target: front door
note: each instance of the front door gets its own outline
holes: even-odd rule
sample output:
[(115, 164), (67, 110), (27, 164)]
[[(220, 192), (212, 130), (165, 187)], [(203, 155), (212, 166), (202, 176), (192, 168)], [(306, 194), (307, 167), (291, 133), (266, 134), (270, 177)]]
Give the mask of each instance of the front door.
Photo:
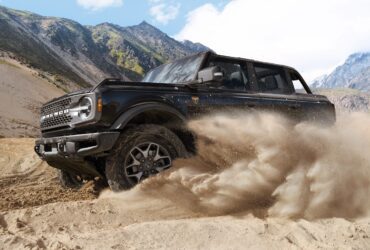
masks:
[(220, 82), (213, 82), (205, 84), (193, 91), (192, 101), (188, 108), (190, 112), (199, 115), (217, 112), (228, 112), (232, 110), (236, 110), (254, 108), (258, 106), (258, 94), (252, 90), (250, 83), (250, 79), (247, 68), (247, 62), (235, 60), (225, 59), (221, 57), (216, 57), (209, 60), (204, 68), (218, 66), (223, 75), (223, 80)]

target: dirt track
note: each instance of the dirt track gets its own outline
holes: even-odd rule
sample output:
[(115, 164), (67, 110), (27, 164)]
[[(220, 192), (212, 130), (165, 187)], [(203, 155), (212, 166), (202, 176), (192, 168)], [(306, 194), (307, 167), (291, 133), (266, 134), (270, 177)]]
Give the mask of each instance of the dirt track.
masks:
[(58, 183), (56, 171), (48, 166), (37, 157), (32, 150), (34, 143), (34, 139), (0, 139), (0, 211), (3, 211), (22, 208), (37, 206), (55, 202), (64, 202), (68, 201), (94, 199), (98, 195), (94, 190), (94, 186), (90, 183), (86, 184), (82, 190), (78, 191), (68, 190), (62, 189)]

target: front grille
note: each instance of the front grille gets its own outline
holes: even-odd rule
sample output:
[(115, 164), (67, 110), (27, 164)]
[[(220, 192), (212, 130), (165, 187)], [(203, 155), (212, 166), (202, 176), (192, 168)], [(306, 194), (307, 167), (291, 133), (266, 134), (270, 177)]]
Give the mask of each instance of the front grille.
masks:
[(70, 112), (64, 112), (70, 108), (71, 100), (71, 98), (66, 98), (46, 105), (42, 107), (41, 112), (41, 116), (43, 117), (47, 116), (49, 117), (43, 119), (41, 122), (40, 126), (42, 130), (50, 129), (50, 128), (68, 125), (72, 120), (72, 118), (69, 113)]
[(72, 121), (72, 117), (69, 115), (61, 115), (61, 116), (45, 119), (45, 120), (41, 122), (41, 128), (44, 129), (45, 129), (57, 126), (61, 126), (69, 124)]
[(53, 103), (49, 104), (46, 105), (41, 108), (41, 114), (42, 116), (50, 114), (64, 110), (69, 108), (69, 106), (71, 103), (71, 98), (66, 98)]

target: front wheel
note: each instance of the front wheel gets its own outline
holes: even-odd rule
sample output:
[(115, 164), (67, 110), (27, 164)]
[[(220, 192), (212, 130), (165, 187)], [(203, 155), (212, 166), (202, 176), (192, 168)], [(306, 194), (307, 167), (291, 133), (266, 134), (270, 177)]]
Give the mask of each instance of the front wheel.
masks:
[(116, 145), (112, 154), (107, 158), (106, 165), (106, 177), (110, 186), (113, 191), (119, 191), (131, 188), (141, 181), (151, 176), (161, 172), (171, 167), (174, 159), (180, 157), (185, 157), (187, 153), (185, 147), (179, 138), (171, 131), (163, 126), (155, 125), (140, 125), (135, 128), (128, 130), (120, 136), (119, 140)]

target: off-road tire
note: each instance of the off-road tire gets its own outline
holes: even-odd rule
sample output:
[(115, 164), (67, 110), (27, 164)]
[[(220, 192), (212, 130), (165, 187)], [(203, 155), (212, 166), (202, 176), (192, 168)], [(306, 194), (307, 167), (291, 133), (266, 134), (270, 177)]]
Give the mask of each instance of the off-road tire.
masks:
[(70, 189), (77, 189), (81, 188), (83, 184), (83, 180), (78, 178), (78, 176), (72, 173), (70, 173), (64, 170), (58, 170), (58, 177), (60, 184), (63, 188)]
[(177, 135), (165, 127), (157, 125), (147, 124), (149, 125), (140, 125), (134, 128), (128, 130), (121, 134), (115, 146), (111, 155), (107, 158), (105, 172), (108, 184), (112, 190), (116, 192), (129, 189), (138, 184), (134, 182), (128, 176), (125, 169), (125, 160), (128, 156), (133, 148), (142, 143), (148, 142), (152, 142), (157, 144), (164, 148), (169, 154), (172, 161), (176, 158), (188, 156), (184, 145)]

